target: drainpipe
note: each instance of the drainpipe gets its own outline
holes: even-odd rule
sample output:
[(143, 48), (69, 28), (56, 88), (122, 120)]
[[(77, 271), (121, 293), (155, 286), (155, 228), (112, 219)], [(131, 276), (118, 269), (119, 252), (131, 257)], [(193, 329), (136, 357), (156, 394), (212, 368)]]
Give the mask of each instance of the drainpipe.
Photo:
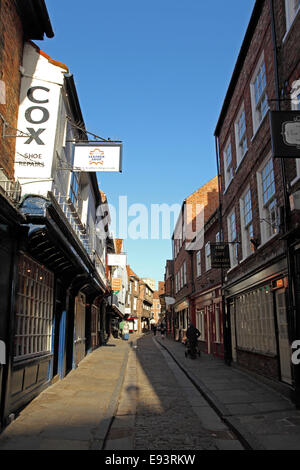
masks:
[[(223, 290), (224, 280), (224, 270), (225, 269), (221, 268), (221, 282), (222, 304), (222, 309), (223, 331), (224, 355), (224, 360), (227, 365), (231, 365), (232, 359), (231, 332), (230, 321), (230, 312), (228, 312), (226, 308), (225, 295)], [(222, 240), (223, 242), (222, 219), (222, 211), (221, 196), (220, 173), (220, 166), (219, 147), (218, 138), (215, 134), (216, 159), (217, 163), (218, 182), (219, 204), (219, 216), (218, 214), (219, 222), (219, 227), (220, 237), (222, 236)]]
[[(293, 273), (294, 273), (291, 255), (287, 238), (285, 238), (285, 251), (287, 260), (288, 278), (288, 288), (287, 292), (288, 296), (287, 309), (288, 324), (290, 328), (289, 338), (291, 343), (295, 339), (300, 339), (300, 322), (297, 321), (297, 314), (294, 302), (293, 281)], [(276, 112), (281, 110), (278, 61), (277, 46), (274, 7), (274, 1), (270, 0), (270, 12), (272, 33), (273, 55), (275, 76)], [(284, 199), (284, 234), (288, 233), (289, 201), (289, 197), (287, 185), (285, 162), (283, 158), (280, 158), (281, 169)], [(297, 408), (300, 408), (300, 367), (295, 365), (293, 367), (293, 383), (294, 389), (292, 398)]]

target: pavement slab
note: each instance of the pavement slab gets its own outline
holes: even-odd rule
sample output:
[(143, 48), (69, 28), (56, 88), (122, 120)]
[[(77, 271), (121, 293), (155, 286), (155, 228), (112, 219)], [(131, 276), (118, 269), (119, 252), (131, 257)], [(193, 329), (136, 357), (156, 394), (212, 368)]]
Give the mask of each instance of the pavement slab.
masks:
[(258, 377), (254, 377), (246, 371), (242, 371), (235, 367), (227, 366), (223, 360), (201, 353), (200, 357), (193, 360), (184, 357), (184, 345), (171, 339), (162, 340), (155, 338), (166, 350), (193, 382), (223, 420), (231, 426), (245, 443), (245, 445), (255, 450), (300, 450), (300, 412), (288, 398), (286, 393), (281, 393), (278, 386), (267, 385), (262, 378), (261, 382)]

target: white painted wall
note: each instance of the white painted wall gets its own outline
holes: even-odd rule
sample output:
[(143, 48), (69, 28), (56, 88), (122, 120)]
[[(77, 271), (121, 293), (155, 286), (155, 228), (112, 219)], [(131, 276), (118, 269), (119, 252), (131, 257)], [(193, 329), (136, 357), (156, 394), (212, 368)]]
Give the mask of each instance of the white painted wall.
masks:
[(31, 137), (17, 137), (16, 142), (15, 169), (15, 176), (20, 182), (22, 186), (22, 195), (31, 193), (45, 196), (52, 186), (52, 166), (54, 157), (60, 97), (66, 70), (50, 62), (47, 58), (40, 54), (38, 49), (31, 43), (27, 42), (24, 47), (23, 60), (23, 72), (21, 84), (19, 114), (17, 128)]

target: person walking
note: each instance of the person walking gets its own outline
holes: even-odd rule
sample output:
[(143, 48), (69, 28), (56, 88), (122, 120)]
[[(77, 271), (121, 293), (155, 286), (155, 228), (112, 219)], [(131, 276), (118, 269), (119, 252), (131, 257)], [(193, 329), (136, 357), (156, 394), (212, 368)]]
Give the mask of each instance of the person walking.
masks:
[(125, 321), (124, 323), (122, 333), (123, 331), (123, 339), (127, 341), (129, 338), (129, 325), (128, 321)]
[(190, 322), (188, 328), (186, 332), (186, 337), (188, 341), (190, 350), (192, 356), (195, 356), (198, 344), (198, 338), (199, 338), (201, 334), (199, 330), (194, 326), (192, 322)]
[(156, 336), (157, 327), (156, 324), (155, 325), (154, 323), (152, 327), (154, 336)]
[(126, 321), (122, 320), (119, 325), (120, 335), (121, 339), (123, 336), (123, 329), (125, 322)]

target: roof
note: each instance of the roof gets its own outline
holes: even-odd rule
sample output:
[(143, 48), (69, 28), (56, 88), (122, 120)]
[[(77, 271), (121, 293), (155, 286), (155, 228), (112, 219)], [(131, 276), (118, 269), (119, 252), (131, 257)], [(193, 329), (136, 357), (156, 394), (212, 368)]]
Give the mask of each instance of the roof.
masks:
[(126, 267), (128, 276), (132, 276), (138, 279), (140, 278), (133, 272), (133, 271), (128, 264)]
[(14, 0), (15, 5), (18, 13), (22, 22), (23, 30), (25, 39), (30, 39), (43, 40), (45, 35), (49, 38), (54, 37), (54, 33), (52, 27), (45, 2), (45, 0)]
[(38, 47), (34, 42), (30, 41), (29, 41), (32, 46), (36, 49), (38, 53), (48, 60), (52, 65), (59, 67), (63, 69), (67, 72), (69, 71), (69, 70), (68, 66), (61, 62), (57, 61), (53, 59), (47, 54)]
[(223, 122), (225, 117), (240, 74), (252, 39), (255, 30), (263, 8), (265, 0), (256, 0), (256, 1), (243, 41), (236, 63), (227, 91), (220, 114), (214, 134), (216, 136), (218, 136)]

